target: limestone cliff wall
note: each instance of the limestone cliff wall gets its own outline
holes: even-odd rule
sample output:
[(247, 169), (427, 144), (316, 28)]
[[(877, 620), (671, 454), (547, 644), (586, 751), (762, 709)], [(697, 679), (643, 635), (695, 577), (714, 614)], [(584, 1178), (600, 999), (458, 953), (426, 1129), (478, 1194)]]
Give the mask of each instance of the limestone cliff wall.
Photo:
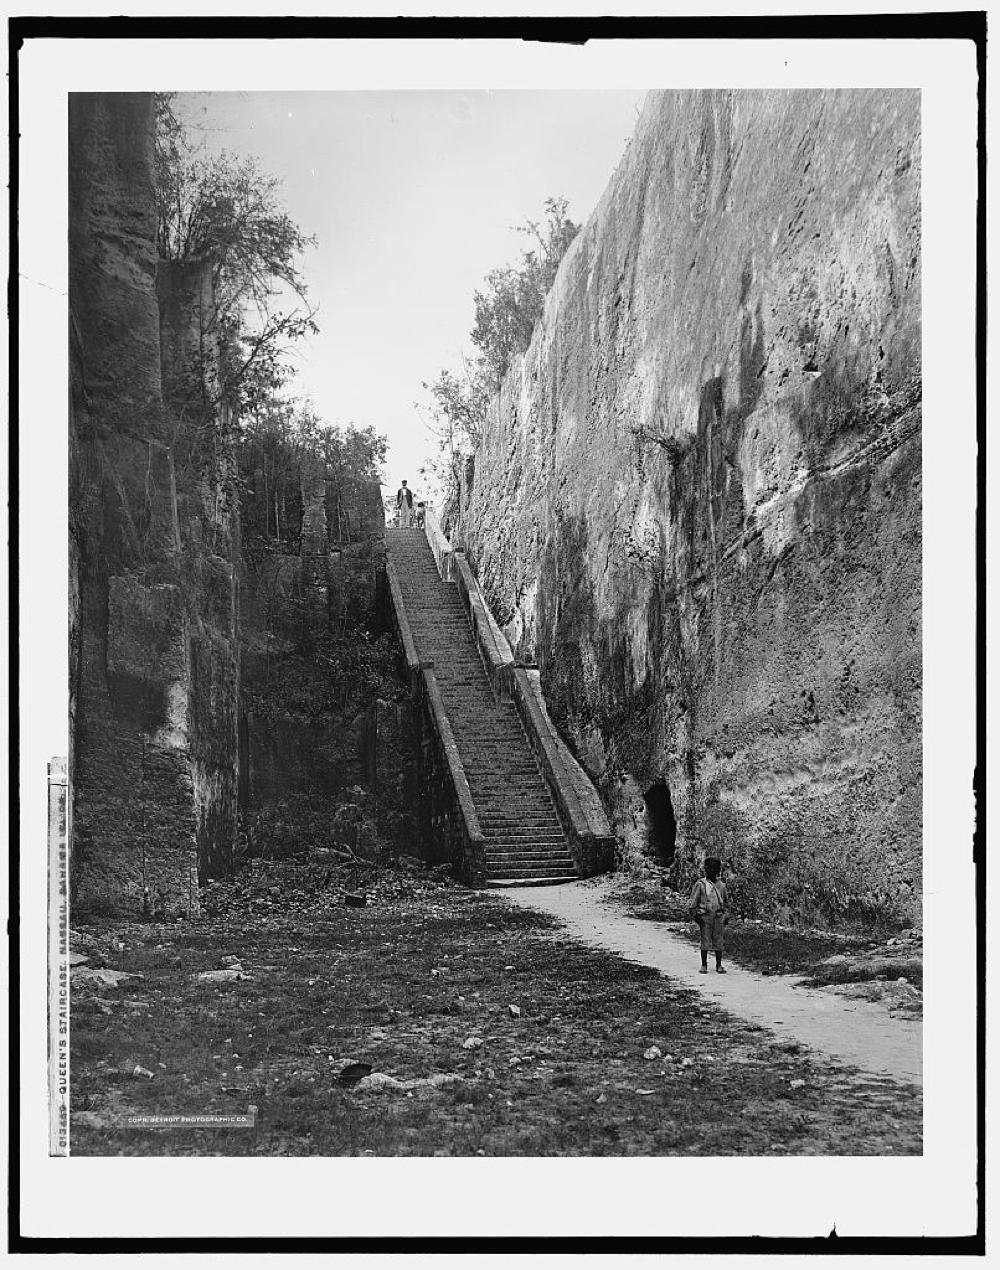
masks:
[(72, 848), (73, 901), (78, 910), (136, 913), (146, 889), (152, 908), (188, 912), (197, 909), (199, 879), (228, 869), (236, 834), (238, 645), (235, 561), (239, 534), (230, 419), (218, 391), (218, 356), (208, 261), (175, 266), (157, 260), (153, 164), (153, 106), (150, 94), (73, 94), (70, 98), (70, 219), (71, 407), (70, 434), (70, 692), (74, 828)]
[(631, 143), (597, 210), (567, 254), (529, 350), (508, 374), (462, 493), (458, 532), (517, 654), (539, 664), (549, 710), (601, 788), (627, 852), (676, 847), (676, 876), (688, 877), (698, 854), (709, 850), (727, 859), (742, 906), (790, 917), (903, 921), (919, 917), (921, 865), (920, 96), (918, 92), (719, 92), (651, 94)]

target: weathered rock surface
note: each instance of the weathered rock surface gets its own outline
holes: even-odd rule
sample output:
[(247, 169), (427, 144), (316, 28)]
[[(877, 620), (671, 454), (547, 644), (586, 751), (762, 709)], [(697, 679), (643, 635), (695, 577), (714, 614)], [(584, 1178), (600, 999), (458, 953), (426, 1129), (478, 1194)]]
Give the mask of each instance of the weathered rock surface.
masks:
[(566, 256), (530, 347), (505, 380), (463, 494), (457, 531), (517, 655), (538, 661), (548, 708), (601, 789), (627, 850), (676, 851), (678, 879), (706, 849), (728, 860), (737, 903), (786, 917), (913, 920), (919, 915), (921, 864), (920, 116), (917, 92), (682, 92), (651, 95), (632, 141), (597, 210)]
[(239, 551), (231, 424), (218, 384), (218, 353), (209, 262), (171, 264), (157, 260), (153, 162), (153, 107), (151, 94), (72, 94), (70, 100), (71, 375), (70, 484), (70, 695), (73, 802), (72, 883), (75, 912), (139, 913), (145, 900), (157, 911), (196, 911), (200, 877), (224, 874), (231, 864), (236, 828), (238, 659), (235, 561)]

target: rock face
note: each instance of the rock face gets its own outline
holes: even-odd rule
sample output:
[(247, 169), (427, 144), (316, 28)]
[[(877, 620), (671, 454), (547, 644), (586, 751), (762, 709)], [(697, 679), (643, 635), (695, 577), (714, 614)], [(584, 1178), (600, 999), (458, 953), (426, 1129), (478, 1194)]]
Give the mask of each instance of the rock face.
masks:
[(195, 912), (198, 878), (222, 874), (230, 868), (236, 832), (238, 656), (236, 570), (239, 534), (231, 422), (220, 392), (209, 262), (180, 265), (157, 261), (153, 169), (153, 102), (150, 94), (73, 94), (70, 98), (70, 280), (71, 348), (70, 504), (71, 733), (73, 801), (72, 886), (76, 912), (139, 913), (146, 890), (151, 908)]
[[(304, 456), (300, 464), (301, 515), (289, 515), (285, 540), (246, 537), (241, 593), (241, 678), (244, 796), (242, 800), (250, 850), (278, 858), (345, 844), (372, 853), (375, 830), (382, 846), (411, 851), (415, 834), (415, 772), (412, 720), (389, 637), (378, 632), (385, 619), (379, 611), (379, 578), (384, 579), (384, 514), (378, 481), (327, 469), (320, 460)], [(353, 817), (344, 833), (344, 813), (349, 808)]]
[(724, 857), (738, 905), (781, 916), (838, 921), (917, 920), (920, 906), (921, 798), (920, 119), (916, 92), (682, 92), (651, 95), (626, 153), (595, 214), (567, 253), (530, 348), (508, 374), (467, 479), (456, 529), (517, 655), (538, 662), (549, 710), (602, 790), (626, 850), (673, 858), (678, 881), (690, 876), (701, 853)]

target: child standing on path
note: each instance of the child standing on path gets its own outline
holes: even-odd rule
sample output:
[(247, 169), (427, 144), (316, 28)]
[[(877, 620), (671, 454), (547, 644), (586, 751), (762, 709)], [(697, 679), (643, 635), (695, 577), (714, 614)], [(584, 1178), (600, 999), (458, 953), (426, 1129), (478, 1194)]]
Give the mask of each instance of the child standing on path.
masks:
[(722, 956), (724, 949), (724, 928), (728, 918), (728, 898), (725, 884), (720, 881), (721, 861), (715, 857), (707, 857), (704, 864), (705, 876), (696, 883), (689, 902), (693, 920), (698, 923), (701, 931), (701, 974), (708, 973), (708, 953), (711, 949), (715, 953), (717, 973), (726, 973), (722, 963)]

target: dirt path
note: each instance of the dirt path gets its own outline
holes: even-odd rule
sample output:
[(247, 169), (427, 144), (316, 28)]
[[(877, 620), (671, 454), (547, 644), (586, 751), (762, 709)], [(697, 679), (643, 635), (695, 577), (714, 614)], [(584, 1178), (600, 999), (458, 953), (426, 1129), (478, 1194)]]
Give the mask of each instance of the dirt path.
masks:
[(921, 1022), (890, 1017), (884, 1007), (869, 1002), (846, 998), (832, 990), (800, 988), (795, 977), (764, 976), (729, 962), (726, 975), (699, 975), (698, 951), (664, 925), (619, 914), (604, 902), (605, 887), (599, 880), (538, 888), (510, 888), (498, 893), (519, 906), (541, 910), (561, 920), (571, 936), (652, 968), (701, 992), (731, 1013), (766, 1027), (780, 1037), (791, 1039), (841, 1061), (919, 1085), (923, 1083)]

